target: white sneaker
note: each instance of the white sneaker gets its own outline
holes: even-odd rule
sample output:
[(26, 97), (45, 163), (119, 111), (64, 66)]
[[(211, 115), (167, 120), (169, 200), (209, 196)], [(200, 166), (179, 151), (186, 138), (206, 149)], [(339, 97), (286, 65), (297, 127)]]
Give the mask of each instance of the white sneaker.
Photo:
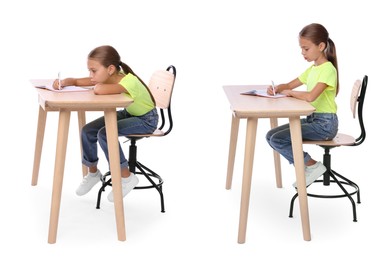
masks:
[[(309, 166), (305, 166), (305, 175), (306, 185), (307, 187), (311, 184), (317, 179), (325, 173), (327, 169), (321, 162), (318, 162), (313, 165)], [(292, 185), (292, 186), (296, 188), (296, 183), (295, 181)]]
[(87, 193), (99, 182), (101, 181), (101, 177), (102, 175), (100, 171), (99, 170), (95, 173), (91, 173), (89, 172), (83, 179), (76, 191), (76, 194), (79, 196), (85, 195)]
[[(125, 197), (130, 191), (134, 189), (139, 182), (138, 177), (134, 174), (132, 174), (129, 178), (131, 179), (128, 181), (124, 181), (123, 177), (121, 183), (122, 185), (122, 196)], [(107, 197), (110, 202), (114, 202), (113, 194), (112, 190), (108, 195), (108, 197)]]

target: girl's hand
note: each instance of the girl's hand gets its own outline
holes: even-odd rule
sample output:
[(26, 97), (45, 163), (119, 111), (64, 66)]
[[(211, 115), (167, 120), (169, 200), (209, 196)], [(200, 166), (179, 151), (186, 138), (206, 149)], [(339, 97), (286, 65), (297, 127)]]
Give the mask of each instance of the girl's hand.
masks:
[(285, 95), (287, 96), (290, 97), (292, 96), (292, 90), (284, 90), (280, 93)]
[(273, 88), (270, 84), (270, 86), (268, 86), (267, 90), (267, 94), (272, 95), (277, 94), (278, 92), (278, 86), (276, 86), (274, 87), (274, 91), (273, 93)]
[(53, 82), (52, 87), (57, 90), (58, 90), (60, 85), (60, 83), (59, 85), (60, 82), (62, 87), (63, 86), (62, 81), (61, 79), (61, 82), (58, 81), (60, 80), (58, 79), (57, 79)]
[(53, 88), (58, 90), (60, 85), (61, 87), (68, 86), (76, 86), (76, 80), (73, 78), (64, 78), (66, 79), (62, 79), (60, 83), (58, 79), (56, 79), (53, 83)]

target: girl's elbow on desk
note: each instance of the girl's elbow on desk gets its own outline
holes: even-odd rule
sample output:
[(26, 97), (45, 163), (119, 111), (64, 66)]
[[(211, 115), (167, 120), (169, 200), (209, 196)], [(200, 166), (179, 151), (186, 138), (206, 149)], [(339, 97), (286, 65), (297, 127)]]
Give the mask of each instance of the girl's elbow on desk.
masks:
[(107, 92), (101, 89), (94, 87), (93, 90), (95, 95), (107, 95), (112, 93), (107, 93)]
[(95, 86), (94, 85), (93, 90), (95, 95), (101, 95), (102, 94), (99, 89), (99, 87)]
[(103, 84), (100, 83), (96, 84), (93, 88), (94, 94), (99, 95), (103, 95), (108, 94), (106, 89)]

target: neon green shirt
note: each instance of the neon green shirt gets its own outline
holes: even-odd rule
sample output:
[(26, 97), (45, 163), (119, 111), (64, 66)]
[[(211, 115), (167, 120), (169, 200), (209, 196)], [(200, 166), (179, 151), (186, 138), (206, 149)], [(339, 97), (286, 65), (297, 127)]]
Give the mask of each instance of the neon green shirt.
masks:
[(123, 86), (127, 91), (126, 95), (133, 99), (133, 103), (126, 108), (127, 112), (132, 115), (136, 116), (140, 116), (145, 114), (150, 111), (155, 107), (154, 103), (148, 91), (145, 86), (141, 83), (137, 77), (129, 73), (123, 77), (119, 84)]
[(311, 91), (315, 87), (318, 82), (324, 83), (328, 86), (326, 88), (319, 96), (315, 101), (311, 102), (311, 105), (315, 107), (317, 113), (337, 113), (337, 105), (335, 101), (337, 80), (337, 71), (331, 62), (326, 62), (318, 66), (313, 65), (300, 75), (298, 79), (307, 86), (307, 91)]

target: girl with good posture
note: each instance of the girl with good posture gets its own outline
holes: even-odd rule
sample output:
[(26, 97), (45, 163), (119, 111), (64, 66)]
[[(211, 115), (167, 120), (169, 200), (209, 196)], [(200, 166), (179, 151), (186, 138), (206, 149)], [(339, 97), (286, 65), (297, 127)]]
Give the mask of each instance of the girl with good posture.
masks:
[[(337, 105), (335, 99), (339, 89), (338, 71), (336, 51), (334, 43), (329, 37), (328, 31), (320, 24), (314, 23), (306, 26), (299, 32), (299, 44), (301, 48), (304, 59), (314, 63), (298, 77), (288, 83), (279, 85), (274, 88), (275, 93), (281, 93), (286, 95), (292, 97), (310, 102), (315, 108), (315, 112), (305, 118), (301, 119), (301, 127), (303, 140), (330, 140), (336, 136), (338, 129)], [(270, 130), (266, 136), (267, 141), (272, 148), (278, 152), (288, 160), (290, 164), (294, 164), (289, 124), (286, 124)], [(306, 152), (304, 152), (305, 172), (306, 186), (310, 185), (326, 171), (326, 167), (320, 162), (316, 161)], [(306, 91), (298, 91), (294, 89), (304, 84), (307, 88)], [(269, 94), (273, 94), (273, 89), (271, 86), (267, 89)], [(296, 182), (292, 185), (296, 188)]]

